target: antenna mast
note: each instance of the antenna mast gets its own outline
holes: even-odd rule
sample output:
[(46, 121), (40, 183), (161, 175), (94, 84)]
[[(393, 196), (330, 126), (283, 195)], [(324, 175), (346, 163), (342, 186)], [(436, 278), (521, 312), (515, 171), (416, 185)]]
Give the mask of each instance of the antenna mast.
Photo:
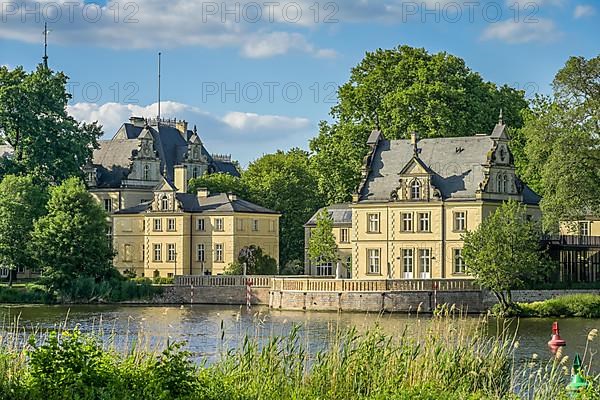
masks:
[(158, 55), (158, 113), (157, 118), (160, 123), (160, 108), (161, 96), (160, 98), (161, 92), (161, 52), (159, 52)]
[(44, 38), (44, 49), (43, 64), (46, 70), (47, 68), (48, 70), (48, 65), (47, 46), (47, 38), (48, 34), (47, 23), (45, 23), (44, 26), (44, 32), (43, 30)]

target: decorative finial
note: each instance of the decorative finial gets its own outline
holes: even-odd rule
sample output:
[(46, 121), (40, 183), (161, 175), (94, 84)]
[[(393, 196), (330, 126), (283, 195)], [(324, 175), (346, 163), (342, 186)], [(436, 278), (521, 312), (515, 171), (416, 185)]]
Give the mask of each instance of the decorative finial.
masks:
[(193, 130), (194, 134), (198, 135), (197, 134), (197, 129), (196, 125), (194, 125)]
[(503, 125), (503, 112), (502, 108), (500, 108), (498, 124)]

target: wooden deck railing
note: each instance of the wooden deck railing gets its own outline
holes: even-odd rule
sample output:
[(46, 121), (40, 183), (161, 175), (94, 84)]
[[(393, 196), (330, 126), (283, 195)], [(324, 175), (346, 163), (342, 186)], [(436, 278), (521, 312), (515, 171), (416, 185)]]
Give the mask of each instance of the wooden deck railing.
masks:
[(207, 286), (217, 287), (222, 286), (246, 286), (246, 282), (250, 279), (253, 287), (261, 287), (279, 291), (326, 292), (373, 292), (396, 291), (476, 291), (481, 289), (470, 279), (408, 279), (386, 280), (363, 280), (308, 277), (307, 278), (295, 277), (251, 276), (176, 276), (175, 284), (179, 286), (192, 286), (196, 287)]

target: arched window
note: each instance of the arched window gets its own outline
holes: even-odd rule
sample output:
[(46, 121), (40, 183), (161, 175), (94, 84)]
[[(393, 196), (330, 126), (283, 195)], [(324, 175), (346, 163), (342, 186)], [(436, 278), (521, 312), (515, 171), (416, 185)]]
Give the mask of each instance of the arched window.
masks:
[(169, 202), (167, 197), (165, 196), (163, 196), (161, 200), (161, 210), (168, 210), (169, 206)]
[(509, 179), (508, 175), (504, 174), (503, 177), (503, 191), (504, 193), (508, 193), (509, 191)]
[(416, 179), (412, 181), (411, 186), (411, 199), (415, 199), (416, 200), (421, 199), (421, 183)]
[(199, 176), (199, 174), (198, 167), (193, 167), (192, 173), (192, 177), (194, 178), (198, 178)]
[(150, 180), (150, 166), (148, 165), (144, 165), (143, 172), (143, 179), (146, 180)]
[(497, 190), (500, 194), (501, 193), (503, 192), (503, 175), (501, 174), (500, 173), (497, 177)]

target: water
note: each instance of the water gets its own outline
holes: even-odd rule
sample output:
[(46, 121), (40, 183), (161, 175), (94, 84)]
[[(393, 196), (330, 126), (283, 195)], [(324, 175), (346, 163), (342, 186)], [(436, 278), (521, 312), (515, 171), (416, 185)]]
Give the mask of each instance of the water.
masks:
[[(424, 330), (419, 329), (428, 315), (346, 313), (279, 311), (257, 306), (249, 313), (244, 307), (201, 305), (176, 307), (121, 306), (117, 305), (69, 306), (0, 306), (0, 335), (18, 317), (21, 328), (26, 332), (45, 332), (64, 326), (69, 330), (77, 326), (83, 332), (104, 332), (106, 336), (113, 335), (118, 346), (130, 344), (140, 336), (146, 338), (148, 346), (162, 348), (169, 341), (187, 341), (189, 350), (199, 359), (215, 360), (223, 351), (240, 346), (245, 334), (263, 341), (275, 336), (287, 335), (295, 325), (300, 325), (300, 338), (313, 353), (325, 347), (335, 329), (345, 330), (354, 327), (361, 332), (378, 324), (388, 334), (399, 335), (406, 329), (413, 335), (425, 335)], [(544, 358), (550, 357), (547, 345), (550, 336), (553, 319), (523, 319), (511, 322), (510, 329), (517, 332), (519, 344), (518, 357), (525, 359), (535, 353)], [(559, 320), (562, 337), (567, 341), (567, 347), (563, 353), (573, 358), (575, 353), (584, 351), (588, 334), (593, 328), (600, 329), (600, 320), (569, 318)], [(490, 335), (494, 335), (497, 330), (497, 321), (490, 319), (488, 329)], [(587, 345), (595, 352), (600, 351), (600, 337)], [(461, 323), (477, 323), (477, 317), (470, 317)], [(600, 360), (595, 360), (595, 369), (600, 370)]]

